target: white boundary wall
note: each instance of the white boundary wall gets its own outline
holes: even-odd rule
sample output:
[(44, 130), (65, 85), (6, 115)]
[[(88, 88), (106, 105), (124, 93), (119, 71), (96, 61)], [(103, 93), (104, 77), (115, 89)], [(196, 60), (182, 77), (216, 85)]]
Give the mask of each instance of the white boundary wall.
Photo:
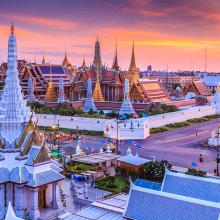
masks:
[(161, 114), (153, 116), (148, 117), (148, 122), (149, 128), (154, 128), (166, 125), (171, 123), (182, 122), (191, 119), (196, 118), (200, 118), (209, 115), (213, 115), (217, 113), (215, 104), (210, 106), (202, 106), (192, 107), (188, 109), (180, 111), (169, 113)]
[(41, 126), (51, 126), (55, 124), (59, 124), (59, 127), (63, 128), (76, 129), (77, 129), (77, 125), (79, 130), (87, 130), (100, 131), (104, 131), (106, 120), (107, 122), (107, 119), (89, 118), (81, 117), (77, 117), (54, 115), (49, 115), (37, 114), (36, 116), (38, 120), (38, 125)]
[[(154, 128), (166, 125), (171, 123), (182, 122), (190, 119), (204, 117), (204, 116), (217, 114), (216, 105), (212, 105), (210, 106), (202, 106), (192, 107), (188, 109), (176, 112), (162, 114), (148, 117), (149, 118), (132, 119), (128, 120), (124, 123), (119, 123), (119, 139), (123, 140), (126, 139), (145, 139), (150, 135), (149, 130), (150, 128)], [(104, 119), (93, 118), (77, 117), (53, 115), (43, 115), (39, 114), (35, 116), (37, 116), (38, 120), (38, 126), (51, 126), (58, 123), (61, 128), (77, 129), (82, 130), (104, 131), (105, 135), (113, 138), (117, 138), (117, 124), (114, 119), (110, 120)]]

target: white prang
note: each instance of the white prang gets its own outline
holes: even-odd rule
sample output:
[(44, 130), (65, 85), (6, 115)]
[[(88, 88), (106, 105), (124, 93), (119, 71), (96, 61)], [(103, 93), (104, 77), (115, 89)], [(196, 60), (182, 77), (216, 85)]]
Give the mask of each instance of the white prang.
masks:
[(57, 101), (58, 103), (62, 103), (66, 101), (65, 99), (64, 88), (63, 78), (61, 77), (59, 81), (59, 92)]
[(22, 131), (23, 123), (28, 122), (30, 118), (31, 114), (29, 107), (27, 107), (26, 102), (23, 97), (18, 76), (19, 74), (17, 67), (17, 50), (16, 39), (12, 29), (9, 39), (8, 46), (8, 66), (6, 74), (5, 85), (3, 91), (2, 97), (0, 101), (0, 119), (1, 129), (0, 134), (2, 139), (5, 140), (6, 148), (15, 148), (15, 143)]
[(132, 104), (129, 97), (129, 80), (126, 78), (124, 82), (124, 97), (123, 102), (120, 109), (119, 113), (120, 115), (127, 114), (132, 114), (136, 112), (134, 110)]
[(33, 80), (31, 76), (28, 78), (28, 92), (27, 101), (31, 102), (35, 102), (36, 100), (34, 93)]

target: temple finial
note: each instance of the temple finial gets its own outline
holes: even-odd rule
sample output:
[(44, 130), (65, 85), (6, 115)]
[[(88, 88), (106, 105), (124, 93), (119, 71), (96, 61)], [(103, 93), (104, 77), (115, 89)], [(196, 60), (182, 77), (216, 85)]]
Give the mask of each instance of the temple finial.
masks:
[(10, 28), (12, 34), (13, 32), (14, 34), (14, 25), (13, 20)]

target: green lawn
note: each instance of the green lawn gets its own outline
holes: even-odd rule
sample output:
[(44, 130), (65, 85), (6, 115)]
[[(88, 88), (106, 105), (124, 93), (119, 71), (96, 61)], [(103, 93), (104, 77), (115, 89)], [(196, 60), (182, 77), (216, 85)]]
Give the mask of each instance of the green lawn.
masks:
[(97, 188), (112, 192), (113, 193), (128, 192), (130, 187), (129, 180), (126, 178), (120, 176), (116, 176), (114, 177), (108, 177), (98, 180), (96, 184), (97, 184)]
[(90, 171), (93, 169), (93, 166), (88, 164), (79, 163), (75, 165), (66, 165), (66, 169), (71, 171), (71, 172), (75, 174), (79, 174), (83, 172), (91, 170)]

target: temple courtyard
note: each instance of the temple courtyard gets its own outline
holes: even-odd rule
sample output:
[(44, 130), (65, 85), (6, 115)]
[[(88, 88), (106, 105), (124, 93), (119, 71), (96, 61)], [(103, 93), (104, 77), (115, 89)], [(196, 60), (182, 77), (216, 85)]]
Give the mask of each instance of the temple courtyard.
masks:
[[(142, 150), (138, 150), (138, 154), (143, 157), (148, 158), (155, 156), (156, 160), (167, 160), (171, 161), (174, 166), (182, 167), (187, 168), (191, 167), (192, 162), (198, 163), (201, 169), (206, 171), (212, 174), (216, 166), (216, 161), (215, 163), (216, 153), (216, 149), (208, 147), (202, 146), (201, 143), (206, 143), (212, 132), (219, 125), (220, 119), (213, 119), (207, 122), (197, 123), (190, 126), (180, 128), (151, 135), (147, 140), (135, 141), (145, 148)], [(86, 141), (80, 143), (81, 148), (87, 152), (94, 150), (98, 151), (103, 144), (101, 144), (99, 138), (89, 137)], [(75, 153), (75, 148), (78, 142), (74, 141), (66, 141), (60, 143), (64, 149), (67, 154)], [(127, 141), (121, 141), (120, 146), (120, 150), (122, 154), (126, 154), (126, 151), (129, 145)], [(204, 155), (204, 163), (199, 163), (199, 157), (200, 153)], [(136, 154), (136, 148), (133, 146), (131, 146), (132, 152)]]

